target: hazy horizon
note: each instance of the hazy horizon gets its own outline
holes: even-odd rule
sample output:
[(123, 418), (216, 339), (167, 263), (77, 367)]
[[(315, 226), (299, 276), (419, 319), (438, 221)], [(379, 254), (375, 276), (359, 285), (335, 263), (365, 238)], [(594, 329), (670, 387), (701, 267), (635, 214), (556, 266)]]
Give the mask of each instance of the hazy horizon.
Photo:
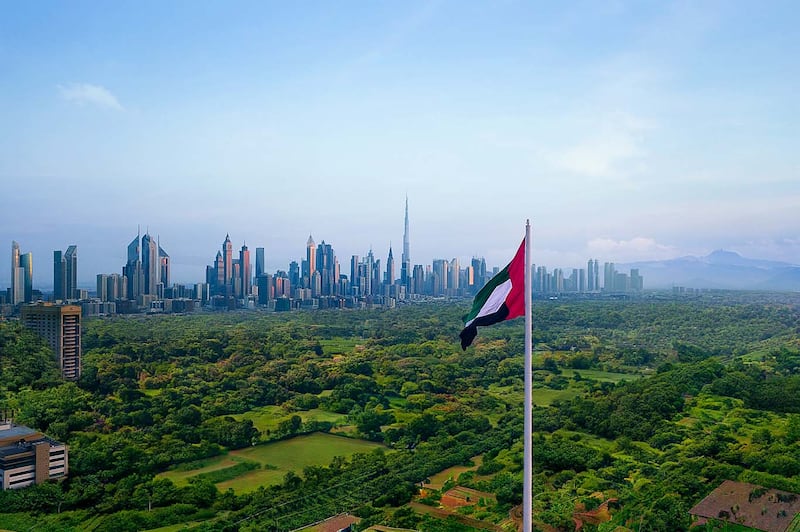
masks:
[(800, 162), (798, 154), (798, 11), (792, 3), (573, 3), (469, 3), (413, 1), (393, 4), (274, 3), (270, 2), (104, 4), (19, 3), (5, 11), (0, 26), (0, 285), (9, 286), (11, 240), (34, 255), (34, 286), (52, 285), (52, 251), (78, 244), (80, 285), (91, 286), (95, 273), (121, 272), (128, 241), (148, 227), (172, 258), (174, 281), (199, 282), (228, 232), (235, 246), (265, 247), (268, 271), (303, 257), (307, 236), (332, 244), (346, 273), (350, 255), (373, 251), (384, 263), (390, 242), (397, 261), (402, 247), (404, 198), (409, 197), (412, 263), (428, 264), (434, 258), (484, 256), (489, 266), (505, 265), (522, 237), (526, 217), (534, 224), (534, 262), (552, 267), (578, 267), (590, 258), (621, 263), (705, 255), (716, 249), (733, 250), (747, 257), (800, 264)]

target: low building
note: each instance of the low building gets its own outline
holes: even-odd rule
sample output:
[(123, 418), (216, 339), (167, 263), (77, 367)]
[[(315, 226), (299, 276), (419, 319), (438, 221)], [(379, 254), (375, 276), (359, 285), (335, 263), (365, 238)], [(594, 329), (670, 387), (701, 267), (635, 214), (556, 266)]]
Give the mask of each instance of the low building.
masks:
[(726, 480), (689, 511), (696, 520), (694, 525), (703, 526), (709, 522), (729, 522), (767, 532), (785, 532), (800, 511), (800, 496), (793, 493), (767, 488), (752, 484)]
[(66, 445), (56, 441), (33, 429), (6, 421), (0, 424), (0, 490), (23, 488), (35, 484), (39, 484), (47, 480), (67, 477), (68, 471), (68, 450)]

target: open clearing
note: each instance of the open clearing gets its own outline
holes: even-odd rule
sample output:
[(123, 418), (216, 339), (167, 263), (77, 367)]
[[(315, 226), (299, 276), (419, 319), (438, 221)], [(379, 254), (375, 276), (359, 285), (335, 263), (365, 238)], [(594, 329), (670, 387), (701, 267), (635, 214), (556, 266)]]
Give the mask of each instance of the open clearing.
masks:
[(221, 492), (231, 488), (238, 493), (253, 491), (260, 486), (266, 486), (280, 483), (290, 470), (301, 476), (304, 467), (311, 465), (327, 466), (335, 456), (348, 457), (356, 453), (365, 453), (384, 446), (376, 443), (322, 433), (316, 433), (296, 437), (286, 440), (265, 444), (230, 452), (226, 455), (201, 461), (201, 467), (185, 471), (175, 470), (162, 473), (158, 476), (170, 479), (178, 485), (186, 485), (191, 477), (210, 472), (232, 467), (244, 460), (258, 462), (261, 468), (246, 472), (232, 479), (217, 483), (217, 487)]
[(602, 382), (612, 382), (617, 383), (623, 381), (631, 381), (640, 379), (641, 375), (625, 373), (611, 372), (598, 370), (584, 369), (577, 370), (573, 369), (563, 369), (561, 373), (562, 376), (572, 379), (577, 372), (583, 379), (590, 379)]
[(280, 422), (289, 419), (294, 415), (300, 416), (303, 422), (315, 421), (322, 422), (330, 422), (336, 424), (343, 422), (346, 418), (346, 415), (319, 409), (313, 409), (306, 411), (287, 412), (287, 410), (277, 406), (264, 406), (249, 411), (242, 414), (237, 414), (229, 416), (239, 421), (246, 420), (252, 420), (255, 428), (263, 433), (268, 430), (272, 431), (276, 430)]

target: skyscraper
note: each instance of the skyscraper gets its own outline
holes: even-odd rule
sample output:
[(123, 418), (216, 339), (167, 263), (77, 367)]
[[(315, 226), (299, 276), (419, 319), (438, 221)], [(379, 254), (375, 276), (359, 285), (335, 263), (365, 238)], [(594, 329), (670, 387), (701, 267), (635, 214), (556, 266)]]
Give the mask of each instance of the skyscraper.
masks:
[(436, 296), (444, 295), (449, 287), (449, 282), (448, 278), (449, 270), (449, 265), (447, 260), (439, 259), (434, 259), (432, 265), (433, 281), (432, 294)]
[(64, 300), (66, 291), (66, 281), (65, 262), (62, 251), (58, 250), (54, 250), (53, 255), (53, 300), (55, 301)]
[(359, 255), (351, 255), (350, 274), (350, 282), (352, 295), (358, 296), (362, 295), (360, 288), (359, 261)]
[(606, 292), (612, 292), (618, 290), (618, 287), (616, 287), (616, 273), (615, 264), (607, 262), (604, 265), (604, 283), (603, 290)]
[(307, 272), (304, 272), (304, 276), (308, 277), (309, 281), (317, 269), (316, 264), (316, 245), (311, 235), (309, 235), (306, 246), (306, 254)]
[(257, 278), (261, 277), (265, 272), (264, 268), (265, 266), (265, 249), (262, 247), (256, 247), (255, 277)]
[(233, 276), (233, 269), (232, 244), (228, 233), (222, 245), (223, 275), (223, 283), (225, 287), (231, 287)]
[(393, 285), (395, 280), (395, 275), (393, 254), (391, 244), (390, 244), (387, 261), (386, 268), (385, 284), (389, 285)]
[(460, 288), (459, 282), (460, 272), (460, 266), (459, 262), (457, 258), (453, 258), (449, 264), (448, 285), (448, 289), (452, 291), (454, 296), (456, 291)]
[(411, 292), (411, 268), (409, 232), (408, 198), (406, 195), (404, 225), (403, 248), (401, 260), (401, 284), (406, 287), (407, 294)]
[(373, 294), (372, 278), (373, 274), (374, 262), (374, 257), (373, 252), (371, 247), (365, 259), (364, 264), (364, 280), (363, 284), (364, 286), (362, 295), (368, 296)]
[(335, 291), (337, 279), (335, 267), (335, 254), (332, 246), (323, 240), (316, 250), (316, 261), (314, 266), (320, 275), (320, 294), (326, 296), (333, 295)]
[(12, 241), (11, 266), (10, 304), (15, 305), (24, 302), (25, 272), (20, 262), (21, 258), (21, 254), (19, 245), (16, 241)]
[(141, 257), (142, 269), (144, 273), (144, 283), (143, 294), (158, 296), (158, 285), (160, 282), (160, 263), (158, 255), (158, 246), (154, 239), (147, 233), (141, 238), (141, 247), (142, 253)]
[(239, 263), (240, 267), (239, 272), (241, 288), (241, 297), (246, 298), (252, 293), (252, 278), (250, 258), (250, 253), (246, 244), (243, 244), (239, 256)]
[(64, 267), (65, 283), (65, 299), (78, 299), (77, 274), (78, 265), (77, 246), (75, 245), (69, 245), (64, 255), (64, 259), (65, 263)]
[(471, 264), (473, 268), (474, 272), (474, 290), (476, 292), (482, 288), (487, 281), (486, 263), (484, 257), (473, 257)]
[(160, 240), (158, 246), (158, 251), (160, 267), (160, 281), (164, 288), (170, 287), (171, 263), (169, 255), (163, 249), (160, 245)]
[(23, 271), (23, 295), (24, 301), (29, 303), (33, 301), (32, 253), (28, 252), (20, 256), (20, 265)]
[(109, 277), (107, 274), (97, 274), (96, 279), (96, 296), (99, 300), (104, 301), (109, 301), (108, 289), (109, 281), (108, 283)]
[(136, 300), (144, 291), (144, 274), (140, 254), (140, 247), (141, 243), (140, 233), (137, 232), (137, 237), (128, 245), (127, 252), (127, 262), (123, 270), (123, 274), (127, 279), (127, 298), (131, 300)]

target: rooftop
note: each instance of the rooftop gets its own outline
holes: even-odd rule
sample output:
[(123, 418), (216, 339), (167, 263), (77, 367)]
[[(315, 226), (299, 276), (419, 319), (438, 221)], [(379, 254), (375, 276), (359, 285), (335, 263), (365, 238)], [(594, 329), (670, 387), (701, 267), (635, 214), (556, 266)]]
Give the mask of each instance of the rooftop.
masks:
[(757, 485), (726, 480), (706, 497), (691, 509), (689, 513), (699, 517), (735, 523), (766, 532), (785, 532), (800, 511), (800, 495), (779, 490), (765, 488)]

